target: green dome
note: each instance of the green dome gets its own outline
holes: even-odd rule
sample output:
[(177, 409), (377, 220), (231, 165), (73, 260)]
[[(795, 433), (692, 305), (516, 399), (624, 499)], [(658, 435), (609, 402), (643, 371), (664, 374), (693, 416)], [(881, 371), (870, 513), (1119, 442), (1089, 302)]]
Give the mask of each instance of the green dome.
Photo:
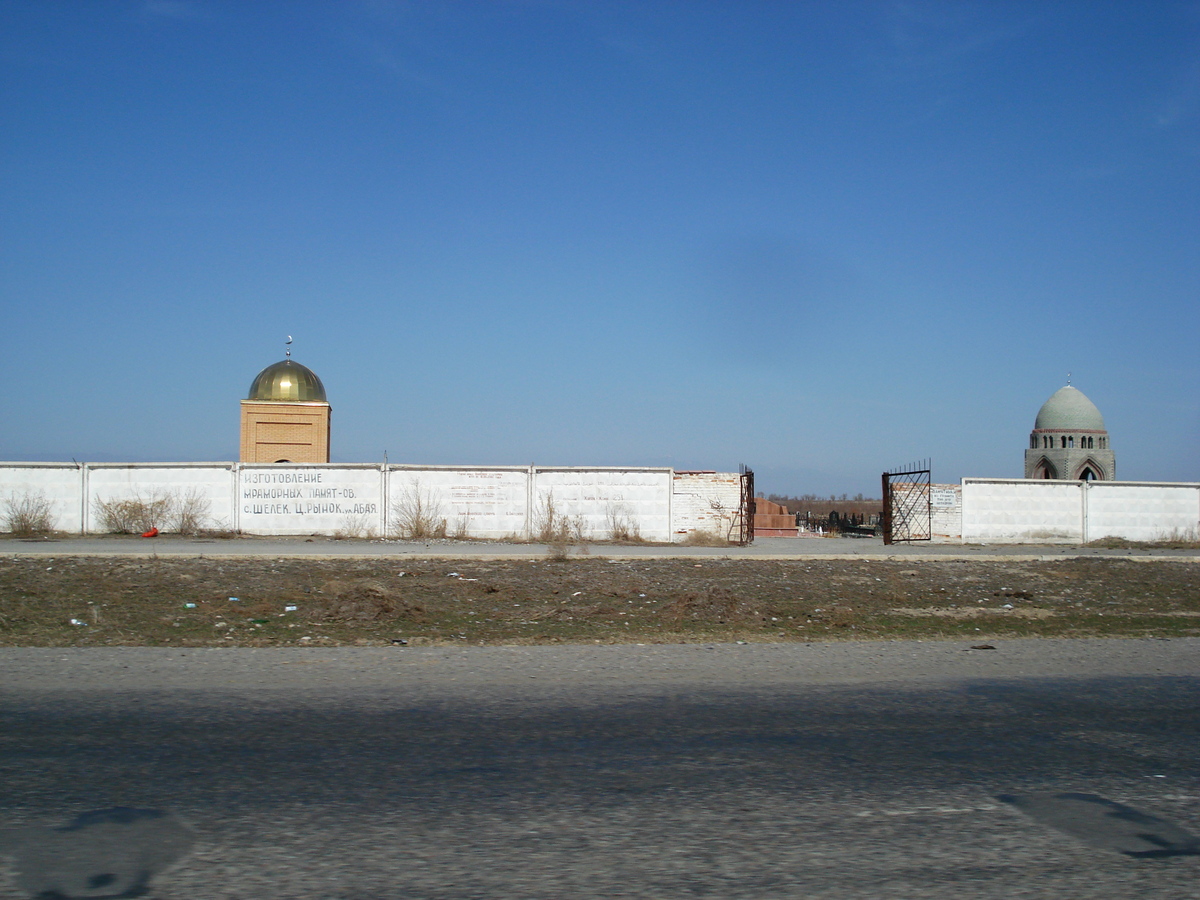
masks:
[(322, 383), (316, 374), (306, 367), (289, 359), (285, 359), (262, 370), (253, 382), (247, 400), (255, 401), (327, 402), (325, 390)]
[(1035, 430), (1106, 431), (1103, 419), (1098, 409), (1087, 396), (1074, 387), (1067, 385), (1056, 392), (1042, 405), (1035, 422)]

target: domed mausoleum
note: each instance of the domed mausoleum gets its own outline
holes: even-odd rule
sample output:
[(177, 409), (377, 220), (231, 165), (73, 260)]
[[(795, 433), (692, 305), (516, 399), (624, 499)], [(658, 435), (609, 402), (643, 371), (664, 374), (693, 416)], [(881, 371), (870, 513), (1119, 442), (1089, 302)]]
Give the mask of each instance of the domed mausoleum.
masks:
[(1039, 410), (1025, 455), (1025, 479), (1086, 480), (1113, 480), (1115, 476), (1115, 459), (1102, 416), (1090, 399), (1079, 390), (1068, 384), (1053, 394)]
[(329, 458), (330, 418), (331, 411), (322, 382), (313, 371), (288, 358), (263, 369), (253, 381), (247, 398), (241, 401), (241, 429), (240, 458), (242, 462), (284, 462), (327, 463)]

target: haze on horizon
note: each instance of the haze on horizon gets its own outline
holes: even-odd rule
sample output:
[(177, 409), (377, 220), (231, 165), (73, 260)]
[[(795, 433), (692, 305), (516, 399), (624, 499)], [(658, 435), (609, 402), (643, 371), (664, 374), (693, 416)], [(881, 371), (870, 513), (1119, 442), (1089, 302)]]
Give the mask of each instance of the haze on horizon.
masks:
[(20, 0), (0, 6), (0, 238), (1, 459), (120, 461), (236, 459), (239, 400), (293, 334), (293, 357), (321, 376), (332, 404), (334, 461), (468, 464), (657, 465), (730, 471), (749, 463), (764, 494), (877, 494), (880, 471), (928, 456), (938, 482), (969, 476), (1019, 477), (1036, 410), (1069, 377), (1103, 412), (1122, 480), (1200, 481), (1200, 3), (774, 2), (391, 2), (384, 0), (244, 4), (230, 0)]

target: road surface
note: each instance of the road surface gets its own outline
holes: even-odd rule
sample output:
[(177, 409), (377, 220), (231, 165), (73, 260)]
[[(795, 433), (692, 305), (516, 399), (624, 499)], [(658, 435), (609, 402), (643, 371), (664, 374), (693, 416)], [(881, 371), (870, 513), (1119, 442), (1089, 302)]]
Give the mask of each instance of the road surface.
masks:
[(955, 642), (477, 648), (0, 650), (1, 899), (72, 883), (80, 896), (101, 896), (137, 879), (125, 869), (144, 863), (151, 897), (161, 898), (657, 898), (1200, 898), (1200, 770), (1200, 639), (1163, 641), (1009, 641), (983, 651)]
[[(0, 556), (28, 555), (57, 556), (185, 556), (304, 557), (525, 558), (545, 558), (550, 548), (543, 544), (438, 540), (426, 542), (389, 540), (338, 540), (324, 536), (208, 538), (169, 535), (146, 539), (136, 536), (102, 535), (0, 540)], [(911, 560), (980, 559), (1052, 560), (1072, 557), (1200, 560), (1200, 549), (1143, 548), (1117, 549), (1070, 545), (971, 545), (923, 542), (884, 545), (881, 538), (758, 538), (748, 546), (704, 547), (675, 544), (592, 544), (567, 547), (570, 556), (586, 555), (613, 558), (634, 558), (837, 559), (892, 558)]]

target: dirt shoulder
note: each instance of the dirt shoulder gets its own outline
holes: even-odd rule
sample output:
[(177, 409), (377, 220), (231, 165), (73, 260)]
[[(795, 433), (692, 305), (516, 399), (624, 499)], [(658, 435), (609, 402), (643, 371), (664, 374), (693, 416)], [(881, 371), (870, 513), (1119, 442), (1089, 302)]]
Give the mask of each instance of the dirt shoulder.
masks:
[(280, 646), (424, 644), (687, 643), (702, 641), (776, 642), (899, 639), (979, 639), (1014, 637), (1179, 637), (1200, 635), (1200, 564), (1178, 560), (1079, 558), (1057, 560), (633, 559), (574, 557), (568, 559), (164, 558), (24, 556), (0, 558), (0, 646)]

